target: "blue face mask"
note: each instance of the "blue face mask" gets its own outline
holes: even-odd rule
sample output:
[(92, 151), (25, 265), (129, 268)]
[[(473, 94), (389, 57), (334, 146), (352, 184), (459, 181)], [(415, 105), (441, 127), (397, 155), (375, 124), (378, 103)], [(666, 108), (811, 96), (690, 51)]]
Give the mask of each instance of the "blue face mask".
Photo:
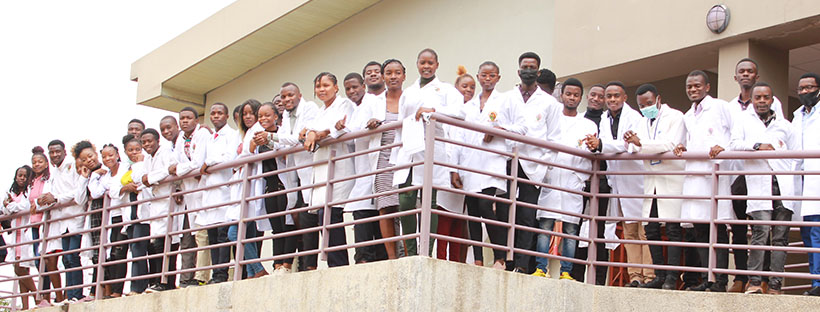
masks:
[(643, 108), (640, 110), (644, 117), (648, 118), (649, 119), (655, 119), (657, 116), (659, 112), (657, 105), (653, 105), (648, 107)]

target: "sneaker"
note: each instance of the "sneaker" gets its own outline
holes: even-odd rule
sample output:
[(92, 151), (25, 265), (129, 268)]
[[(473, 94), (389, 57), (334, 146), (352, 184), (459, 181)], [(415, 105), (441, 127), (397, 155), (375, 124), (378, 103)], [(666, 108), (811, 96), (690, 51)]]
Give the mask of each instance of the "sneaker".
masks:
[(513, 272), (518, 273), (527, 274), (525, 269), (521, 267), (517, 267), (515, 268), (514, 268)]
[(770, 285), (769, 289), (764, 293), (768, 294), (777, 295), (782, 295), (783, 293), (779, 285)]
[(628, 287), (638, 287), (642, 284), (637, 280), (634, 280), (629, 283), (623, 286)]
[(276, 269), (273, 271), (273, 275), (281, 275), (291, 273), (291, 269), (283, 266), (280, 266), (280, 267)]
[(714, 283), (705, 291), (712, 292), (725, 292), (727, 291), (726, 284), (718, 282)]
[(665, 283), (665, 278), (657, 277), (654, 278), (654, 279), (644, 284), (638, 286), (641, 288), (660, 289)]
[(91, 302), (95, 300), (95, 298), (92, 294), (92, 296), (87, 296), (82, 298), (77, 301), (78, 302), (82, 303), (83, 302)]
[(708, 282), (704, 282), (700, 284), (699, 285), (687, 287), (686, 290), (693, 291), (704, 291), (710, 287), (711, 285), (712, 284)]
[(572, 281), (576, 280), (574, 278), (570, 276), (569, 272), (561, 272), (561, 274), (559, 278), (561, 280), (568, 280)]
[(148, 293), (152, 293), (164, 291), (172, 289), (171, 287), (165, 284), (155, 284), (148, 288), (145, 292)]
[(543, 269), (537, 268), (535, 272), (531, 275), (533, 276), (542, 277), (547, 277), (547, 274), (542, 270)]
[(213, 279), (213, 278), (207, 282), (207, 285), (216, 284), (224, 282), (226, 282), (226, 280), (222, 279)]
[(269, 275), (268, 272), (263, 269), (263, 270), (257, 273), (250, 278), (259, 278), (264, 276)]

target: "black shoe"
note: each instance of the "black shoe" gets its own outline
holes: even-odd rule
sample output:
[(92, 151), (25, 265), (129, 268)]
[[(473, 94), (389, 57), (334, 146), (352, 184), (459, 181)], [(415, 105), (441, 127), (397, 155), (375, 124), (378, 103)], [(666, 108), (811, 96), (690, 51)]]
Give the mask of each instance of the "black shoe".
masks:
[(713, 283), (706, 291), (711, 292), (726, 292), (727, 290), (727, 286), (725, 283), (715, 282), (717, 283)]
[(820, 286), (814, 286), (809, 290), (803, 293), (803, 295), (814, 296), (820, 296)]
[(194, 279), (190, 280), (182, 281), (180, 283), (180, 288), (185, 288), (193, 286), (199, 286), (199, 281), (198, 281)]
[(661, 277), (656, 277), (651, 281), (645, 284), (641, 284), (637, 287), (641, 288), (643, 288), (660, 289), (665, 282), (665, 278)]
[(677, 280), (673, 278), (667, 278), (665, 282), (663, 283), (662, 288), (662, 289), (667, 290), (677, 290)]
[(226, 282), (226, 279), (213, 279), (213, 278), (207, 282), (208, 285), (222, 283), (222, 282)]
[(704, 291), (710, 287), (712, 283), (708, 282), (704, 282), (700, 284), (695, 286), (691, 286), (687, 288), (686, 289), (686, 290), (695, 291)]
[(643, 284), (636, 280), (634, 280), (628, 284), (625, 285), (625, 287), (638, 287), (642, 285)]
[(524, 268), (520, 267), (517, 267), (512, 271), (516, 273), (528, 274)]

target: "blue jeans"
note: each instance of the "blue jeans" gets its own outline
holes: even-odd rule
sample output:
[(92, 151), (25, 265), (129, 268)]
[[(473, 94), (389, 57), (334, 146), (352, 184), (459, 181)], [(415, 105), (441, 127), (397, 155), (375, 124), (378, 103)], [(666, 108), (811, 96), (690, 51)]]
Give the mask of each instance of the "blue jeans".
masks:
[[(804, 243), (804, 246), (813, 248), (820, 247), (820, 227), (801, 227), (801, 236)], [(820, 253), (808, 253), (809, 272), (812, 274), (820, 274)], [(820, 221), (820, 215), (810, 215), (808, 216), (803, 216), (803, 221), (808, 221), (815, 222)], [(816, 287), (820, 286), (820, 280), (814, 279), (816, 280), (812, 280), (812, 286)]]
[[(244, 260), (259, 259), (256, 243), (244, 243), (244, 250), (243, 254)], [(263, 266), (258, 262), (252, 263), (245, 266), (247, 276), (251, 277), (264, 270)], [(256, 233), (257, 231), (255, 222), (248, 222), (246, 225), (246, 238), (252, 238), (256, 237)], [(237, 241), (238, 229), (238, 225), (231, 225), (228, 229), (228, 239), (231, 241)]]
[[(81, 244), (81, 235), (72, 235), (74, 236), (62, 237), (62, 247), (64, 251), (67, 251), (79, 249)], [(83, 275), (82, 270), (76, 270), (76, 271), (65, 272), (66, 280), (66, 287), (74, 286), (83, 284)], [(63, 264), (66, 269), (76, 268), (81, 266), (80, 258), (78, 252), (63, 255), (62, 260)], [(66, 289), (66, 299), (83, 299), (82, 288)]]
[[(572, 239), (562, 238), (561, 250), (561, 254), (563, 257), (574, 258), (577, 241)], [(548, 253), (550, 245), (551, 235), (543, 234), (539, 233), (537, 236), (536, 251), (542, 253)], [(567, 222), (563, 222), (562, 227), (563, 234), (578, 235), (579, 225)], [(549, 218), (539, 219), (539, 228), (543, 230), (552, 231), (556, 220)], [(544, 257), (536, 257), (536, 268), (541, 269), (546, 273), (549, 259)], [(561, 261), (560, 272), (562, 273), (566, 272), (568, 273), (572, 271), (573, 263), (566, 261)]]

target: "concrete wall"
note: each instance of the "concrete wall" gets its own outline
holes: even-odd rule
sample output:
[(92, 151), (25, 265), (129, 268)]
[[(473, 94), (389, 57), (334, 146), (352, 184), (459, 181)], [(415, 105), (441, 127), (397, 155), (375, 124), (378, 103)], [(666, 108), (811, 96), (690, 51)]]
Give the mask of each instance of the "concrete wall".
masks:
[(223, 102), (233, 107), (250, 98), (267, 101), (277, 94), (282, 83), (289, 81), (297, 83), (306, 99), (313, 100), (312, 80), (317, 74), (324, 71), (333, 72), (340, 80), (349, 72), (360, 72), (369, 60), (383, 61), (389, 58), (397, 58), (403, 62), (408, 72), (404, 87), (411, 85), (418, 76), (415, 64), (417, 52), (429, 46), (438, 52), (440, 64), (438, 75), (443, 81), (454, 82), (458, 65), (465, 65), (473, 75), (482, 61), (491, 60), (497, 62), (501, 68), (502, 79), (498, 86), (502, 90), (509, 90), (517, 81), (517, 56), (526, 51), (534, 51), (542, 57), (542, 67), (549, 67), (553, 49), (553, 1), (523, 0), (506, 2), (498, 1), (475, 2), (466, 0), (452, 1), (421, 0), (417, 1), (385, 0), (352, 17), (306, 42), (252, 70), (229, 83), (208, 93), (205, 98), (208, 107), (215, 102)]
[[(410, 257), (397, 260), (308, 272), (266, 277), (252, 280), (198, 287), (71, 305), (67, 309), (74, 312), (85, 312), (222, 311), (585, 311), (747, 311), (777, 309), (783, 311), (813, 311), (820, 302), (819, 298), (805, 296), (780, 296), (653, 290), (631, 288), (594, 286), (570, 281), (543, 278), (419, 257)], [(59, 306), (39, 311), (64, 311)]]

